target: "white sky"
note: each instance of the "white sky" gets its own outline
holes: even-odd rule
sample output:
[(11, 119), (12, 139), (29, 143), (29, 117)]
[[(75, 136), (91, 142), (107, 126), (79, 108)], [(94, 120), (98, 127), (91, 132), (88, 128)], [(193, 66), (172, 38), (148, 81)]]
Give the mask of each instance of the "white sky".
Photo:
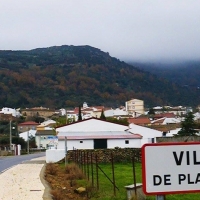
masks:
[(41, 47), (45, 47), (65, 45), (89, 45), (110, 53), (111, 56), (124, 60), (131, 60), (136, 61), (140, 60), (149, 61), (162, 59), (166, 60), (170, 59), (200, 59), (200, 0), (1, 0), (0, 5), (0, 50), (28, 50)]

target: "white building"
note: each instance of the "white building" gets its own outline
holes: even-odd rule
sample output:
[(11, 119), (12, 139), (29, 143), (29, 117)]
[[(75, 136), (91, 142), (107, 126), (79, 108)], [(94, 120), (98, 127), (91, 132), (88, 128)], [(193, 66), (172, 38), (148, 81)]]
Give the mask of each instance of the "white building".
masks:
[(89, 119), (78, 122), (66, 125), (62, 127), (57, 128), (56, 130), (58, 138), (58, 149), (65, 149), (65, 137), (67, 141), (67, 149), (72, 150), (73, 148), (80, 149), (90, 149), (109, 148), (113, 148), (117, 147), (124, 148), (141, 148), (141, 135), (137, 134), (132, 134), (128, 131), (129, 127), (127, 126), (117, 124), (109, 122), (94, 118)]
[(105, 117), (117, 117), (121, 116), (121, 117), (129, 115), (128, 114), (128, 112), (124, 110), (118, 108), (116, 109), (105, 110), (104, 113)]
[(150, 143), (156, 143), (156, 137), (162, 137), (163, 135), (164, 134), (160, 131), (155, 130), (150, 128), (145, 127), (133, 124), (131, 124), (129, 125), (130, 129), (128, 131), (133, 134), (138, 134), (142, 136), (141, 142), (141, 146), (140, 146), (141, 148), (143, 144)]
[(37, 126), (37, 129), (41, 127), (51, 127), (55, 125), (56, 125), (56, 121), (54, 120), (47, 120), (41, 123), (41, 124)]
[(36, 131), (35, 138), (36, 144), (38, 148), (42, 148), (47, 149), (51, 148), (55, 149), (57, 148), (58, 140), (57, 136), (55, 136), (55, 132), (54, 128), (49, 127), (45, 127), (42, 129), (38, 129), (37, 127), (37, 133)]
[(128, 113), (129, 114), (131, 114), (135, 117), (140, 116), (138, 115), (144, 114), (144, 101), (142, 100), (136, 99), (132, 99), (130, 100), (125, 102), (125, 106), (126, 110)]
[(33, 136), (31, 137), (35, 137), (36, 131), (37, 130), (32, 130), (31, 128), (31, 130), (23, 132), (19, 134), (19, 137), (23, 138), (26, 142), (27, 140), (27, 138)]
[(161, 125), (173, 124), (177, 124), (181, 122), (181, 119), (179, 118), (172, 118), (164, 117), (159, 119), (153, 120), (152, 119), (151, 124), (157, 124), (155, 123), (159, 124), (158, 123)]
[(19, 110), (14, 109), (6, 107), (2, 108), (2, 110), (0, 112), (0, 113), (7, 114), (12, 114), (13, 117), (20, 117), (21, 115), (19, 111)]
[(59, 109), (59, 111), (61, 116), (65, 116), (66, 114), (66, 109), (63, 108)]

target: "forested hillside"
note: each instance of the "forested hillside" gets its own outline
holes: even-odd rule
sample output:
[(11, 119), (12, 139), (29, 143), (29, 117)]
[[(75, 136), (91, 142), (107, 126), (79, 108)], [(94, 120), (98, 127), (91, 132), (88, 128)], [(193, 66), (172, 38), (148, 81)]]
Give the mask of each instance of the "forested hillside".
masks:
[(44, 48), (27, 51), (0, 51), (0, 77), (1, 81), (0, 86), (0, 106), (19, 107), (23, 107), (41, 106), (53, 108), (68, 107), (73, 107), (86, 102), (90, 105), (118, 106), (123, 105), (125, 101), (134, 98), (143, 99), (146, 107), (157, 105), (198, 105), (200, 95), (199, 90), (193, 90), (173, 84), (168, 81), (151, 74), (112, 57), (107, 53), (103, 52), (99, 49), (88, 46), (64, 46)]

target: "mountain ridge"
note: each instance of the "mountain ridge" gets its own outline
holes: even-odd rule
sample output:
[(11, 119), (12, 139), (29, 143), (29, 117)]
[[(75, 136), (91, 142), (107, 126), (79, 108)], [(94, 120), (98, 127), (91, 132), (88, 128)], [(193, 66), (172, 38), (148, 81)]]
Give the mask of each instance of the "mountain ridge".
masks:
[(86, 101), (90, 105), (102, 105), (116, 107), (124, 104), (128, 100), (135, 98), (144, 100), (146, 108), (157, 105), (179, 105), (196, 106), (200, 98), (199, 90), (190, 90), (170, 82), (169, 80), (163, 79), (141, 69), (126, 63), (97, 48), (86, 45), (84, 46), (62, 45), (64, 46), (56, 46), (45, 48), (41, 48), (25, 51), (0, 51), (0, 76), (1, 80), (0, 89), (0, 105), (3, 107), (8, 106), (13, 107), (24, 107), (41, 106), (58, 108), (61, 107), (71, 107), (79, 105)]

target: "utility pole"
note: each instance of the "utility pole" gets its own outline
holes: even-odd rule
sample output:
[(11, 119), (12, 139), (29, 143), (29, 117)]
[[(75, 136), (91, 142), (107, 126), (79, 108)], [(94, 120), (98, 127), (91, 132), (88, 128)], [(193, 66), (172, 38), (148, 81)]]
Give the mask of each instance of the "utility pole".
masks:
[(68, 120), (67, 109), (65, 109), (66, 113), (66, 124), (68, 124)]
[(10, 150), (12, 153), (12, 134), (11, 123), (12, 121), (10, 119)]
[(27, 154), (29, 154), (29, 131), (28, 129), (27, 136)]

